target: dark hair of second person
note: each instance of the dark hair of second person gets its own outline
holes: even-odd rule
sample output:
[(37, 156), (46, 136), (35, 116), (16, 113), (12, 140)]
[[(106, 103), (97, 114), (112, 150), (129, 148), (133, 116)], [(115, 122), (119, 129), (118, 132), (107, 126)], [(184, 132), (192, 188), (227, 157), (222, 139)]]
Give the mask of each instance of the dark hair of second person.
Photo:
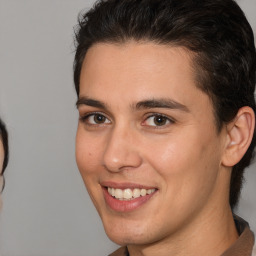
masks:
[[(5, 125), (1, 119), (0, 120), (0, 140), (2, 143), (4, 152), (4, 156), (3, 161), (2, 170), (0, 170), (0, 173), (2, 177), (3, 175), (8, 163), (9, 156), (8, 139), (8, 133)], [(2, 190), (4, 188), (4, 184), (3, 182), (3, 186)], [(4, 183), (4, 180), (3, 181)]]

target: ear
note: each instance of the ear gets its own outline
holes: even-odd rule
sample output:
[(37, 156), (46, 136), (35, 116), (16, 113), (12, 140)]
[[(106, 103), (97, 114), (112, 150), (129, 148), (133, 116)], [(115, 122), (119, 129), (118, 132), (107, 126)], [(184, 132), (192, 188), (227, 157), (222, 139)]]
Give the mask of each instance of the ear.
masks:
[(254, 111), (249, 107), (245, 106), (245, 107), (240, 108), (236, 116), (227, 126), (227, 139), (225, 147), (225, 151), (222, 160), (222, 164), (227, 167), (232, 167), (238, 163), (242, 158), (248, 149), (251, 143), (254, 134), (255, 124), (255, 118)]

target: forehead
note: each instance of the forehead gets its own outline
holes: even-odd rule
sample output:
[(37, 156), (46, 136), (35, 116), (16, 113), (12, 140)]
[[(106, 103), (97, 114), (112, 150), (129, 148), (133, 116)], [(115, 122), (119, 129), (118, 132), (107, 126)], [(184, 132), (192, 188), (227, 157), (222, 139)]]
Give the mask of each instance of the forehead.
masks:
[(172, 93), (173, 96), (181, 96), (191, 98), (193, 93), (198, 95), (202, 92), (197, 85), (196, 72), (193, 66), (193, 54), (185, 48), (181, 47), (157, 44), (152, 42), (140, 42), (130, 41), (122, 44), (106, 43), (99, 43), (92, 46), (88, 51), (83, 62), (80, 78), (80, 96), (85, 96), (82, 94), (97, 93), (99, 89), (105, 92), (111, 91), (112, 95), (116, 93), (116, 97), (124, 96), (128, 93), (135, 97), (142, 94), (146, 97), (150, 93), (155, 95), (163, 93), (167, 91)]
[[(154, 69), (160, 67), (161, 63), (165, 61), (168, 62), (168, 57), (182, 56), (182, 61), (184, 65), (189, 64), (192, 68), (194, 53), (182, 46), (176, 46), (172, 45), (162, 44), (155, 43), (151, 41), (137, 41), (131, 40), (126, 42), (120, 43), (110, 43), (112, 42), (104, 43), (96, 43), (89, 48), (87, 52), (83, 63), (82, 68), (86, 65), (93, 60), (96, 65), (99, 56), (103, 60), (107, 59), (110, 64), (113, 60), (117, 67), (121, 64), (128, 64), (132, 63), (132, 65), (137, 66), (144, 67), (140, 64), (154, 65)], [(105, 68), (109, 68), (106, 65)]]
[(172, 84), (179, 83), (179, 89), (182, 90), (183, 84), (187, 83), (195, 85), (195, 74), (192, 63), (192, 55), (189, 51), (182, 47), (174, 47), (165, 45), (161, 45), (150, 42), (137, 42), (132, 41), (121, 44), (99, 43), (94, 45), (88, 50), (83, 63), (80, 78), (80, 84), (82, 88), (85, 83), (88, 90), (91, 85), (96, 86), (104, 86), (104, 90), (108, 89), (107, 85), (109, 84), (118, 86), (119, 90), (121, 86), (125, 87), (128, 82), (131, 87), (134, 83), (141, 88), (148, 84), (148, 90), (151, 84), (157, 85), (160, 90), (160, 84)]

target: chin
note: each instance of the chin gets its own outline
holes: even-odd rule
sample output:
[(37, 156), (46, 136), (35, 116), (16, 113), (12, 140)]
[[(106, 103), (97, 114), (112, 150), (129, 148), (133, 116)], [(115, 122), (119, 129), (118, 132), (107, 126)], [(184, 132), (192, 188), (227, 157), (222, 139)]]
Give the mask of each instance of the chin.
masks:
[(145, 244), (149, 243), (148, 239), (145, 236), (145, 234), (138, 233), (133, 231), (131, 232), (128, 231), (124, 232), (120, 232), (120, 230), (116, 232), (112, 230), (110, 231), (106, 231), (106, 233), (110, 240), (117, 244), (122, 246), (134, 244)]
[(111, 218), (107, 220), (103, 219), (103, 223), (105, 231), (110, 240), (114, 241), (113, 242), (122, 246), (130, 244), (146, 244), (150, 242), (151, 242), (150, 235), (147, 228), (146, 227), (145, 223), (139, 221), (139, 223), (136, 221), (132, 221), (127, 218), (124, 216), (122, 220), (115, 220)]

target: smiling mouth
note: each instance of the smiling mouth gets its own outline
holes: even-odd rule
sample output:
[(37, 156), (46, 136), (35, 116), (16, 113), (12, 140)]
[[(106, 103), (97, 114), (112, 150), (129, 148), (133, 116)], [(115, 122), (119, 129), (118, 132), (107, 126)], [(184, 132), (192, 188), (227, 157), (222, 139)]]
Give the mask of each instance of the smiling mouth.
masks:
[(144, 189), (137, 188), (131, 189), (129, 188), (123, 189), (108, 187), (107, 190), (109, 195), (121, 201), (127, 201), (135, 199), (140, 197), (144, 197), (153, 193), (157, 190), (155, 189)]

